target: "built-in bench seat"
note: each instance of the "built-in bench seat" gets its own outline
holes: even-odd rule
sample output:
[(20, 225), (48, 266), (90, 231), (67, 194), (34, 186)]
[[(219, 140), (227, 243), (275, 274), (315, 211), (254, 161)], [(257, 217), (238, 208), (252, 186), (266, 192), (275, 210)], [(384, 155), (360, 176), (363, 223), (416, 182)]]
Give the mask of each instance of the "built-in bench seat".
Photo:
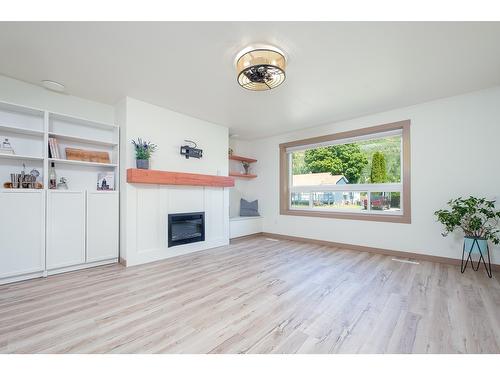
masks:
[(231, 239), (249, 235), (259, 233), (261, 233), (263, 228), (263, 216), (253, 216), (247, 217), (237, 216), (230, 218), (230, 237)]

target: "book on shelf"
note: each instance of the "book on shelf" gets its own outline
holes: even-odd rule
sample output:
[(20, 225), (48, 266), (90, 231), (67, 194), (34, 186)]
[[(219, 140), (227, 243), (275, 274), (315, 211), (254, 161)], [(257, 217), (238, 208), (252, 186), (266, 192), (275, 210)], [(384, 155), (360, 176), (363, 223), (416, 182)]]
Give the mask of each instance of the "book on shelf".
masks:
[(57, 159), (60, 159), (61, 157), (59, 152), (59, 148), (57, 147), (59, 147), (58, 142), (56, 138), (53, 138), (53, 142), (56, 156)]
[(52, 140), (52, 138), (49, 138), (48, 140), (49, 156), (51, 158), (55, 158), (53, 147)]
[(49, 138), (49, 157), (52, 158), (60, 159), (60, 157), (57, 140), (56, 138)]

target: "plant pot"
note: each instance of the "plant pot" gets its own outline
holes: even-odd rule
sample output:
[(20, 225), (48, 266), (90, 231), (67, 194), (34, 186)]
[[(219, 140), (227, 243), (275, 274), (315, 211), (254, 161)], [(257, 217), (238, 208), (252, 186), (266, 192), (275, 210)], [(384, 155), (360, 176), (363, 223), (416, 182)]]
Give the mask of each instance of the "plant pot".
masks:
[(137, 169), (149, 169), (149, 159), (136, 159), (136, 165)]
[(470, 259), (471, 266), (474, 271), (478, 271), (482, 260), (488, 276), (490, 278), (492, 278), (491, 262), (488, 248), (488, 244), (487, 239), (478, 237), (473, 237), (465, 236), (462, 257), (461, 272), (464, 273)]
[(486, 257), (487, 253), (487, 239), (483, 238), (475, 237), (464, 236), (464, 249), (466, 253), (476, 254), (478, 255), (482, 254), (484, 258)]

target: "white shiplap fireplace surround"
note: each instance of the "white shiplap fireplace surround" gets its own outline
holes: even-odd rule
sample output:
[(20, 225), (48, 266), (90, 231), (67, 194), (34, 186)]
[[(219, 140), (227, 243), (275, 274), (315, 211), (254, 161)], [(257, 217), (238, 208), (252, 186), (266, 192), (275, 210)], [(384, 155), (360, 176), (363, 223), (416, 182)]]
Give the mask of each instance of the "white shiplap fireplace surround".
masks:
[[(128, 187), (127, 225), (126, 234), (127, 247), (125, 256), (127, 266), (145, 263), (192, 252), (225, 245), (229, 242), (228, 229), (229, 225), (228, 210), (228, 193), (227, 188), (221, 188), (180, 186), (134, 185)], [(205, 241), (182, 245), (168, 248), (168, 213), (205, 212)]]
[[(177, 172), (224, 176), (228, 175), (227, 151), (228, 147), (228, 129), (224, 127), (193, 118), (156, 106), (127, 97), (115, 107), (116, 122), (120, 125), (122, 153), (121, 177), (120, 232), (120, 259), (128, 266), (146, 263), (188, 253), (229, 244), (229, 187), (191, 186), (177, 186), (154, 184), (126, 183), (127, 169), (135, 168), (134, 152), (130, 141), (139, 137), (157, 144), (158, 148), (151, 161), (152, 169)], [(205, 211), (205, 241), (182, 245), (168, 248), (168, 214)], [(195, 141), (205, 154), (201, 159), (187, 159), (179, 154), (179, 149), (186, 139)]]

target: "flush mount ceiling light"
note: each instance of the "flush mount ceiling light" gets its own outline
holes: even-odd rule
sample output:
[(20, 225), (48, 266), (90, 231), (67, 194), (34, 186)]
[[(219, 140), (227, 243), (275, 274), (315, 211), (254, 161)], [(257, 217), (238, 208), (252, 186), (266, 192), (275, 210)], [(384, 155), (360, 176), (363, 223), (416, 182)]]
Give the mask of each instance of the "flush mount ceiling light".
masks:
[(64, 92), (65, 88), (66, 87), (62, 84), (54, 81), (48, 80), (42, 80), (41, 82), (44, 88), (45, 88), (52, 91), (59, 92)]
[(265, 46), (263, 47), (250, 47), (240, 52), (236, 58), (236, 66), (238, 77), (238, 83), (244, 88), (249, 90), (258, 91), (269, 90), (275, 88), (283, 83), (285, 78), (286, 59), (282, 51), (274, 47)]

